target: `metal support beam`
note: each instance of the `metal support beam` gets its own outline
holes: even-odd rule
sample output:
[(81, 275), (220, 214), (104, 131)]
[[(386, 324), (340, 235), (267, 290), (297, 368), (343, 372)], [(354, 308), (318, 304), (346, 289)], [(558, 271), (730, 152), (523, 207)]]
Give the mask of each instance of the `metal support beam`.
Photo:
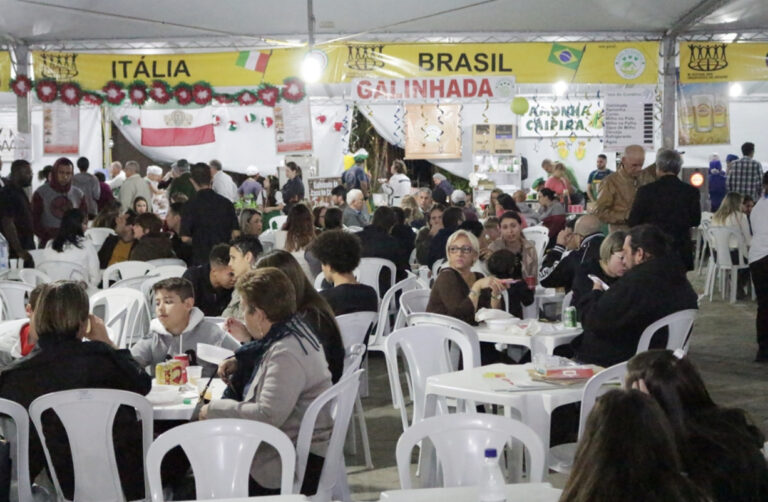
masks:
[(709, 15), (721, 7), (731, 2), (733, 0), (703, 0), (684, 14), (674, 22), (665, 35), (670, 36), (675, 38), (679, 35), (695, 25), (702, 19)]
[[(32, 160), (31, 112), (30, 101), (29, 95), (22, 97), (17, 97), (17, 135), (14, 141), (14, 158), (21, 159)], [(19, 43), (13, 45), (13, 50), (15, 61), (15, 72), (17, 76), (22, 75), (29, 75), (29, 50), (26, 45)]]
[(675, 131), (676, 81), (677, 77), (676, 72), (676, 38), (673, 36), (666, 36), (662, 41), (662, 73), (663, 83), (662, 106), (661, 128), (662, 138), (662, 148), (669, 149), (674, 148), (675, 144)]

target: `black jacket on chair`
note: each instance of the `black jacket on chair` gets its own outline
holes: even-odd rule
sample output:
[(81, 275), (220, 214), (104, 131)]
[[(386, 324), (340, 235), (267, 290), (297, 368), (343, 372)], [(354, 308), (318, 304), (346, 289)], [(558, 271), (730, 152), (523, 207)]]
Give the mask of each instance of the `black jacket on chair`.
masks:
[[(682, 310), (697, 308), (697, 295), (688, 281), (677, 257), (673, 256), (653, 258), (630, 269), (606, 291), (593, 290), (580, 299), (582, 324), (585, 332), (571, 343), (578, 361), (607, 367), (630, 359), (636, 352), (638, 343), (644, 329), (663, 317)], [(653, 339), (652, 348), (658, 347), (660, 342), (666, 343), (665, 330), (658, 333)]]
[(675, 176), (667, 175), (660, 177), (657, 181), (643, 186), (638, 189), (628, 220), (630, 228), (641, 224), (655, 224), (671, 237), (673, 244), (673, 248), (679, 256), (687, 270), (693, 270), (693, 245), (691, 237), (691, 228), (699, 226), (701, 219), (701, 207), (699, 190), (683, 182)]
[(566, 253), (564, 246), (556, 245), (546, 253), (542, 261), (539, 274), (539, 282), (543, 287), (554, 288), (563, 287), (567, 292), (572, 289), (574, 280), (578, 269), (582, 264), (599, 258), (600, 247), (604, 238), (603, 233), (595, 233), (585, 237), (578, 249)]

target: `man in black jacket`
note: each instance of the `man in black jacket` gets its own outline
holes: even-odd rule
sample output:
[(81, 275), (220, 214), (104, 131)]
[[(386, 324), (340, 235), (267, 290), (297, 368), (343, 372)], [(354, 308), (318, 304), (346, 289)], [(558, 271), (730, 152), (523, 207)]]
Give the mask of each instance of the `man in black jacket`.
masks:
[(677, 253), (687, 270), (693, 270), (693, 245), (691, 237), (691, 228), (699, 226), (701, 218), (700, 192), (692, 186), (685, 183), (678, 178), (682, 165), (682, 158), (679, 153), (673, 150), (661, 150), (658, 154), (656, 160), (657, 181), (643, 186), (638, 189), (628, 220), (630, 227), (645, 224), (655, 224), (672, 238), (673, 250)]
[(235, 276), (229, 264), (229, 257), (230, 248), (229, 244), (224, 243), (215, 245), (210, 254), (208, 264), (189, 268), (182, 277), (192, 282), (194, 295), (194, 305), (200, 309), (205, 316), (219, 317), (230, 302), (235, 282)]
[[(583, 263), (599, 259), (599, 252), (604, 236), (600, 230), (601, 222), (595, 215), (587, 214), (580, 217), (575, 224), (572, 233), (567, 228), (558, 233), (557, 244), (547, 252), (542, 262), (539, 274), (539, 281), (542, 286), (555, 288), (564, 287), (566, 292), (570, 291), (579, 266)], [(572, 249), (567, 252), (566, 248)]]
[(133, 226), (135, 222), (136, 215), (131, 209), (129, 211), (117, 217), (115, 230), (117, 234), (108, 236), (103, 243), (98, 253), (100, 268), (104, 269), (113, 264), (130, 259), (130, 255), (137, 242), (134, 236)]
[[(605, 292), (598, 283), (583, 302), (582, 319), (584, 333), (574, 340), (571, 345), (575, 352), (575, 359), (581, 362), (596, 364), (607, 367), (628, 360), (636, 353), (638, 343), (644, 329), (663, 317), (682, 310), (697, 308), (697, 296), (688, 280), (676, 254), (670, 251), (669, 238), (655, 225), (641, 225), (632, 228), (624, 243), (624, 260), (629, 270)], [(665, 329), (654, 337), (651, 347), (658, 347), (659, 342), (666, 341)]]

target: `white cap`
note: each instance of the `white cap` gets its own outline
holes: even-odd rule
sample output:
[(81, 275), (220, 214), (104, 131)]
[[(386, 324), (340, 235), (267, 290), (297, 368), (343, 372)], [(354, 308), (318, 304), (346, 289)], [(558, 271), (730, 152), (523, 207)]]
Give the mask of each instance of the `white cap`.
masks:
[(148, 166), (146, 171), (147, 175), (162, 175), (163, 171), (161, 167), (155, 165), (152, 165)]
[(259, 168), (253, 165), (251, 165), (246, 168), (246, 172), (247, 176), (255, 176), (259, 175)]
[(361, 156), (368, 157), (369, 155), (367, 151), (363, 148), (359, 148), (353, 155), (353, 159), (355, 157)]
[(451, 194), (450, 199), (452, 203), (456, 204), (460, 202), (466, 202), (466, 193), (461, 190), (455, 189)]

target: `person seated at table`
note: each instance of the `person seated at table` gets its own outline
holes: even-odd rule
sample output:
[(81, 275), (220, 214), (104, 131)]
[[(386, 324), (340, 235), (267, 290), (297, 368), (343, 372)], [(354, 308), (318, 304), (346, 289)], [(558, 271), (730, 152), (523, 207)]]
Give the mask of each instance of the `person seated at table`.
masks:
[(442, 217), (445, 210), (444, 206), (436, 204), (427, 211), (426, 223), (418, 230), (415, 241), (416, 257), (417, 262), (422, 265), (427, 265), (429, 258), (429, 254), (432, 240), (437, 233), (443, 228), (443, 222)]
[(275, 248), (285, 250), (291, 253), (301, 265), (307, 277), (312, 280), (320, 273), (319, 264), (314, 256), (308, 251), (316, 235), (311, 211), (305, 203), (298, 203), (292, 205), (288, 212), (287, 219), (282, 228), (275, 233)]
[[(712, 217), (711, 224), (711, 228), (722, 227), (728, 227), (733, 228), (740, 237), (745, 246), (744, 249), (748, 250), (751, 245), (752, 239), (752, 235), (747, 215), (742, 211), (743, 201), (743, 197), (740, 193), (734, 192), (729, 192), (724, 198), (719, 208)], [(748, 269), (742, 269), (737, 272), (737, 298), (741, 299), (749, 296), (749, 289), (750, 275)], [(731, 234), (728, 244), (730, 251), (730, 255), (732, 263), (739, 264), (739, 238)]]
[(6, 322), (0, 324), (2, 331), (0, 331), (0, 370), (15, 360), (30, 354), (36, 346), (38, 337), (34, 325), (34, 311), (42, 291), (47, 287), (47, 284), (40, 284), (33, 289), (29, 294), (27, 303), (25, 309), (27, 316), (27, 323), (22, 320), (18, 322)]
[(90, 241), (85, 239), (84, 233), (87, 223), (84, 213), (78, 209), (70, 209), (65, 212), (61, 218), (61, 224), (54, 239), (48, 242), (39, 261), (41, 263), (48, 261), (64, 261), (79, 264), (87, 275), (83, 278), (92, 288), (97, 287), (101, 279), (98, 254)]
[[(54, 392), (75, 389), (91, 389), (96, 388), (122, 390), (145, 395), (151, 390), (151, 379), (125, 349), (118, 350), (109, 338), (103, 321), (94, 315), (89, 315), (89, 301), (83, 283), (68, 281), (59, 281), (45, 286), (39, 297), (32, 322), (38, 337), (37, 348), (29, 355), (12, 363), (0, 373), (0, 397), (14, 401), (26, 408), (38, 397)], [(122, 407), (117, 410), (112, 428), (115, 456), (125, 500), (144, 499), (143, 453), (141, 429), (133, 409)], [(74, 476), (67, 434), (61, 423), (49, 411), (42, 418), (47, 444), (63, 494), (70, 501), (74, 496)], [(47, 463), (35, 428), (30, 428), (29, 460), (31, 480), (41, 473)], [(85, 338), (90, 343), (82, 343)]]
[[(502, 292), (507, 286), (494, 276), (485, 277), (480, 273), (471, 270), (478, 256), (479, 245), (476, 236), (465, 230), (458, 230), (449, 236), (446, 246), (446, 253), (448, 257), (448, 266), (441, 269), (431, 291), (426, 310), (427, 312), (451, 316), (471, 325), (477, 325), (474, 314), (481, 308), (501, 309), (502, 305)], [(492, 343), (481, 343), (481, 360), (483, 365), (498, 362), (503, 359)]]
[(230, 303), (235, 281), (234, 273), (229, 265), (229, 244), (222, 243), (214, 246), (211, 251), (208, 264), (192, 267), (186, 270), (182, 277), (190, 281), (193, 286), (195, 306), (201, 310), (205, 316), (218, 317)]
[[(229, 265), (233, 273), (236, 281), (238, 279), (255, 266), (256, 261), (263, 250), (262, 244), (256, 236), (241, 235), (229, 242)], [(221, 314), (221, 316), (228, 318), (226, 328), (228, 332), (231, 322), (229, 318), (243, 322), (244, 316), (241, 307), (240, 297), (236, 289), (232, 291), (230, 303)]]
[(487, 218), (483, 224), (483, 233), (479, 238), (480, 256), (488, 256), (487, 249), (491, 243), (499, 239), (501, 235), (500, 230), (499, 219), (494, 216)]
[(521, 264), (523, 277), (530, 288), (535, 284), (538, 267), (538, 256), (534, 243), (526, 239), (522, 231), (520, 215), (513, 211), (507, 211), (500, 217), (500, 238), (490, 244), (487, 249), (485, 258), (494, 252), (502, 249), (506, 249), (514, 253)]
[[(415, 242), (416, 234), (414, 229), (406, 220), (406, 214), (402, 207), (391, 207), (395, 217), (395, 223), (390, 231), (390, 235), (396, 239), (400, 245), (402, 255), (409, 259), (415, 247)], [(410, 267), (406, 262), (406, 270)]]
[(612, 233), (602, 240), (599, 249), (599, 257), (584, 261), (578, 264), (573, 283), (571, 305), (576, 307), (577, 319), (581, 321), (581, 314), (584, 309), (583, 301), (594, 288), (594, 281), (588, 276), (593, 275), (597, 277), (609, 286), (618, 280), (626, 271), (624, 260), (623, 246), (627, 233), (620, 230)]
[(317, 235), (325, 229), (325, 224), (324, 222), (325, 214), (327, 210), (327, 206), (317, 205), (312, 208), (313, 221), (315, 226), (315, 231)]
[(544, 257), (539, 274), (539, 282), (543, 287), (554, 288), (564, 288), (566, 292), (571, 290), (579, 266), (584, 263), (599, 258), (599, 250), (604, 237), (601, 231), (601, 222), (597, 217), (591, 214), (586, 214), (577, 219), (572, 230), (567, 227), (558, 233), (556, 245), (548, 251)]
[[(203, 311), (194, 306), (193, 286), (188, 280), (180, 278), (169, 278), (157, 282), (152, 289), (154, 295), (156, 318), (151, 321), (149, 333), (130, 349), (135, 360), (143, 367), (149, 366), (150, 373), (154, 376), (155, 365), (178, 355), (183, 355), (191, 351), (196, 353), (198, 343), (213, 345), (234, 351), (241, 346), (239, 342), (216, 325), (204, 319)], [(208, 377), (216, 372), (216, 365), (203, 361), (197, 361), (203, 368), (203, 376)]]
[(360, 265), (361, 245), (358, 237), (354, 234), (341, 230), (325, 231), (319, 236), (313, 244), (313, 252), (321, 263), (324, 279), (334, 286), (318, 292), (328, 303), (336, 316), (358, 312), (378, 312), (379, 299), (375, 289), (370, 286), (358, 283), (353, 272)]
[(446, 243), (451, 235), (456, 232), (464, 221), (464, 214), (461, 208), (455, 207), (448, 207), (442, 214), (442, 228), (433, 236), (429, 246), (428, 259), (425, 264), (431, 268), (437, 260), (448, 259), (445, 253), (446, 247)]
[(588, 418), (576, 451), (573, 467), (559, 500), (561, 502), (637, 502), (656, 501), (705, 502), (709, 500), (689, 478), (681, 472), (681, 461), (675, 447), (675, 440), (672, 428), (659, 405), (647, 396), (635, 390), (625, 391), (616, 389), (608, 392), (599, 398)]
[(163, 221), (158, 216), (153, 213), (144, 213), (138, 215), (135, 219), (133, 227), (134, 237), (137, 241), (130, 254), (130, 260), (143, 261), (147, 261), (158, 259), (175, 258), (176, 256), (173, 250), (173, 245), (171, 241), (171, 234), (167, 232), (162, 232)]
[(133, 211), (138, 215), (144, 214), (149, 211), (149, 207), (146, 198), (142, 196), (139, 196), (134, 199), (132, 206)]
[(555, 192), (548, 188), (542, 188), (539, 193), (538, 201), (540, 206), (537, 215), (541, 224), (549, 229), (550, 240), (555, 241), (557, 234), (565, 227), (566, 213), (565, 208), (559, 201)]
[(296, 311), (298, 316), (310, 326), (323, 347), (332, 377), (333, 384), (340, 379), (343, 372), (343, 363), (345, 355), (345, 350), (333, 310), (304, 275), (299, 264), (293, 256), (285, 251), (273, 251), (262, 258), (257, 262), (256, 269), (275, 267), (284, 273), (292, 283), (296, 296), (297, 306)]
[[(585, 331), (570, 344), (575, 353), (575, 359), (582, 363), (596, 364), (606, 367), (628, 360), (636, 353), (638, 343), (644, 329), (663, 317), (682, 310), (697, 308), (697, 295), (688, 281), (676, 253), (671, 251), (670, 238), (655, 225), (643, 224), (632, 228), (625, 239), (623, 251), (627, 272), (605, 292), (599, 282), (594, 282), (594, 289), (588, 293), (582, 302), (582, 324)], [(666, 343), (666, 328), (655, 335), (651, 347)]]
[(528, 224), (519, 207), (515, 201), (513, 197), (505, 193), (503, 193), (498, 196), (497, 201), (497, 208), (498, 208), (496, 216), (500, 218), (505, 212), (509, 211), (513, 211), (519, 215), (520, 215), (522, 228), (527, 228)]
[(634, 356), (628, 363), (625, 384), (627, 388), (637, 389), (652, 396), (665, 412), (671, 423), (683, 469), (689, 479), (705, 491), (713, 502), (748, 502), (768, 499), (768, 469), (762, 450), (765, 438), (759, 427), (741, 409), (720, 407), (712, 400), (698, 371), (682, 351), (650, 350)]
[(522, 217), (527, 221), (532, 221), (534, 225), (538, 220), (534, 210), (527, 203), (527, 193), (523, 190), (518, 190), (513, 193), (512, 197), (516, 204)]
[(136, 216), (132, 210), (115, 217), (115, 231), (117, 235), (110, 235), (106, 238), (98, 252), (99, 264), (102, 270), (113, 264), (129, 260), (130, 254), (137, 242), (134, 237), (133, 228)]
[(239, 217), (239, 224), (241, 232), (241, 235), (251, 235), (258, 236), (263, 232), (262, 214), (259, 210), (253, 209), (243, 209)]
[(324, 221), (325, 225), (324, 230), (342, 229), (343, 227), (342, 220), (343, 216), (343, 212), (340, 208), (334, 207), (328, 207), (325, 213)]
[[(271, 266), (248, 272), (237, 281), (236, 287), (243, 300), (247, 328), (256, 341), (242, 347), (235, 357), (222, 363), (219, 370), (220, 376), (242, 394), (242, 400), (228, 399), (214, 400), (201, 408), (200, 419), (235, 418), (254, 420), (273, 425), (288, 435), (293, 442), (297, 440), (300, 424), (308, 407), (318, 396), (331, 387), (331, 374), (320, 343), (316, 334), (297, 312), (296, 294), (291, 280), (281, 271)], [(313, 433), (306, 472), (301, 493), (309, 496), (316, 492), (333, 424), (328, 407), (320, 411)], [(277, 451), (265, 446), (259, 449), (251, 465), (251, 484), (249, 492), (250, 496), (279, 494), (281, 465)]]
[(382, 268), (379, 277), (379, 294), (383, 297), (390, 285), (406, 278), (410, 251), (404, 248), (401, 241), (389, 234), (397, 221), (392, 207), (382, 206), (377, 208), (370, 223), (361, 231), (356, 233), (360, 240), (362, 248), (362, 258), (379, 258), (388, 260), (394, 264), (396, 268), (394, 281), (388, 268)]
[(171, 241), (174, 253), (176, 257), (182, 260), (189, 266), (192, 262), (193, 249), (192, 245), (183, 241), (180, 235), (181, 223), (181, 216), (184, 209), (185, 203), (181, 202), (172, 202), (169, 206), (165, 219), (165, 226), (167, 230), (171, 235)]
[(534, 290), (528, 287), (522, 276), (522, 265), (517, 255), (507, 249), (503, 249), (495, 252), (489, 257), (486, 263), (489, 273), (499, 279), (516, 281), (510, 284), (507, 289), (509, 300), (509, 305), (505, 305), (501, 308), (518, 318), (523, 318), (523, 306), (527, 306), (532, 304), (534, 300)]

